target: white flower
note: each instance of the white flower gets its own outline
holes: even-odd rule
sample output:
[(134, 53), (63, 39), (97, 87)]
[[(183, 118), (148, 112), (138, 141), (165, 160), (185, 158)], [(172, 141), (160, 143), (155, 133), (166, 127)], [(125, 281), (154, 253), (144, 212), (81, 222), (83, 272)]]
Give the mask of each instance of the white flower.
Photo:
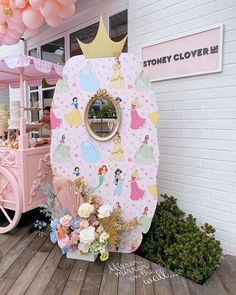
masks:
[(70, 221), (71, 223), (72, 217), (70, 215), (66, 215), (62, 217), (61, 217), (59, 221), (62, 226), (69, 227), (70, 225)]
[(78, 247), (79, 250), (84, 253), (88, 253), (89, 251), (89, 249), (90, 245), (85, 243), (80, 243)]
[(89, 227), (85, 229), (80, 232), (80, 242), (83, 243), (88, 244), (90, 245), (93, 241), (95, 238), (95, 228), (91, 226), (89, 226)]
[(101, 205), (103, 206), (99, 207), (98, 212), (98, 217), (101, 218), (109, 217), (111, 213), (113, 210), (111, 206), (109, 205)]
[(80, 217), (85, 218), (89, 218), (89, 217), (94, 211), (94, 206), (88, 203), (84, 203), (82, 204), (81, 204), (78, 210), (78, 213)]
[(109, 234), (107, 232), (103, 232), (100, 236), (99, 238), (99, 242), (102, 243), (107, 241), (109, 237)]

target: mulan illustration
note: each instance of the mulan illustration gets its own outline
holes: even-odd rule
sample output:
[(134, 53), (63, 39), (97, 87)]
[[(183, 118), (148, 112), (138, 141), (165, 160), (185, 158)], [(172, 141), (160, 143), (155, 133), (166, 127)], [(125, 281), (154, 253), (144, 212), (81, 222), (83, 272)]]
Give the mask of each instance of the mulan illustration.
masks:
[(148, 141), (150, 136), (146, 135), (144, 140), (142, 144), (138, 150), (137, 151), (135, 155), (135, 162), (138, 164), (142, 165), (146, 165), (155, 163), (155, 159), (153, 154), (154, 152), (153, 147), (149, 146)]
[(108, 171), (108, 169), (106, 165), (102, 165), (98, 170), (98, 177), (99, 175), (98, 181), (98, 185), (96, 187), (92, 188), (91, 188), (90, 192), (93, 193), (100, 187), (103, 185), (105, 178), (105, 176)]
[(68, 114), (65, 115), (65, 118), (67, 122), (70, 126), (77, 127), (81, 125), (82, 124), (82, 120), (79, 109), (78, 98), (76, 97), (74, 97), (72, 101), (73, 108), (74, 108), (72, 112)]
[(121, 177), (122, 170), (118, 169), (116, 169), (115, 174), (115, 186), (116, 186), (114, 190), (113, 195), (117, 195), (120, 196), (122, 195), (123, 187), (123, 181)]

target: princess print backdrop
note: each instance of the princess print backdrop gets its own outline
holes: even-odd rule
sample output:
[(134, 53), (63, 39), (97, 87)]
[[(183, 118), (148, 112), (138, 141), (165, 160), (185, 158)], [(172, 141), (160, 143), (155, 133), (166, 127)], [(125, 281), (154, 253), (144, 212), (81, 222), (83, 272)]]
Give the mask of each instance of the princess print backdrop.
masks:
[[(119, 58), (95, 58), (87, 59), (83, 56), (72, 57), (65, 65), (63, 73), (63, 80), (58, 81), (53, 100), (52, 132), (51, 157), (53, 171), (58, 175), (71, 179), (83, 176), (91, 188), (91, 192), (102, 197), (103, 203), (107, 203), (114, 207), (121, 207), (125, 219), (138, 218), (140, 225), (133, 231), (124, 233), (123, 241), (117, 248), (110, 250), (128, 253), (136, 250), (142, 240), (142, 233), (146, 233), (149, 229), (157, 202), (156, 178), (159, 161), (159, 153), (157, 139), (157, 129), (158, 115), (155, 95), (150, 88), (150, 82), (145, 76), (140, 65), (140, 61), (132, 54), (123, 53)], [(98, 89), (104, 89), (115, 99), (119, 102), (121, 113), (121, 126), (118, 133), (108, 142), (99, 142), (92, 138), (87, 131), (84, 118), (86, 106), (90, 99)]]

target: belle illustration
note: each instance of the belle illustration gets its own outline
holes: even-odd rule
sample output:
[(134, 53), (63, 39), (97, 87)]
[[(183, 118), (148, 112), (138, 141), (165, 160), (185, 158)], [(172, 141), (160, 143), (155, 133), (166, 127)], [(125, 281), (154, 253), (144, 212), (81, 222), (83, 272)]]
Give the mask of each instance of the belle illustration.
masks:
[(145, 207), (143, 212), (142, 215), (139, 220), (140, 226), (140, 228), (143, 233), (147, 233), (151, 225), (152, 220), (153, 219), (147, 216), (148, 212), (148, 207)]
[(138, 171), (136, 170), (132, 173), (131, 180), (131, 190), (130, 199), (136, 201), (141, 200), (139, 199), (143, 199), (145, 191), (139, 188), (138, 183), (137, 185), (137, 180), (141, 179), (140, 178), (138, 174)]
[(149, 90), (151, 88), (151, 84), (149, 78), (146, 76), (145, 75), (143, 69), (138, 75), (135, 82), (135, 89), (141, 91)]
[(137, 151), (135, 155), (135, 162), (138, 164), (142, 165), (146, 165), (155, 163), (155, 159), (153, 153), (154, 152), (153, 147), (149, 146), (148, 141), (150, 136), (146, 135), (144, 140), (142, 144), (138, 150)]
[(93, 193), (100, 187), (101, 187), (104, 182), (105, 176), (105, 175), (108, 171), (108, 169), (106, 165), (102, 165), (98, 170), (99, 179), (98, 181), (98, 185), (96, 187), (92, 188), (91, 188), (90, 192)]
[(63, 163), (65, 163), (71, 160), (70, 153), (70, 147), (66, 145), (65, 144), (65, 135), (62, 135), (61, 139), (59, 144), (54, 151), (53, 156), (53, 158), (54, 162)]
[(123, 187), (123, 179), (122, 181), (121, 176), (122, 170), (118, 169), (116, 169), (115, 174), (115, 186), (116, 186), (113, 193), (114, 197), (116, 195), (120, 196), (122, 195)]
[(73, 104), (74, 110), (70, 113), (65, 115), (65, 118), (68, 124), (74, 127), (77, 127), (81, 125), (82, 121), (82, 120), (79, 109), (78, 109), (79, 107), (78, 102), (78, 98), (76, 97), (74, 97), (72, 101), (72, 106)]
[(113, 65), (113, 69), (114, 71), (111, 79), (109, 85), (110, 88), (114, 88), (118, 89), (120, 88), (124, 88), (124, 80), (123, 75), (121, 71), (121, 67), (120, 62), (118, 57), (116, 57), (115, 61), (117, 62)]
[(131, 108), (131, 126), (130, 124), (131, 129), (136, 129), (134, 130), (144, 127), (146, 123), (146, 119), (143, 118), (139, 116), (138, 111), (137, 113), (137, 108), (141, 107), (140, 106), (140, 102), (139, 104), (138, 98), (136, 98), (132, 101)]
[(125, 156), (124, 155), (124, 151), (121, 145), (121, 138), (119, 134), (119, 133), (118, 131), (114, 137), (114, 145), (113, 149), (111, 153), (110, 159), (116, 161), (120, 161), (124, 160)]
[(85, 68), (79, 72), (80, 85), (82, 89), (88, 92), (92, 92), (98, 89), (100, 85), (100, 82), (97, 77), (95, 73), (93, 72), (91, 63), (89, 62), (88, 62)]
[(80, 148), (81, 146), (81, 154), (84, 160), (89, 163), (95, 163), (101, 160), (102, 156), (100, 151), (96, 144), (96, 143), (91, 140), (87, 140), (87, 141), (82, 142)]

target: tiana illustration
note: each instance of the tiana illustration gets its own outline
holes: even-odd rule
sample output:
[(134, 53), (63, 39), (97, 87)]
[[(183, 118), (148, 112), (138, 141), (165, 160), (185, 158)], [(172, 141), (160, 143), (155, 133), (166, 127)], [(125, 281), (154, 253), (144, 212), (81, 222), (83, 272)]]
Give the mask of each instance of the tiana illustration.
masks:
[(141, 200), (139, 199), (143, 199), (145, 191), (139, 188), (138, 183), (137, 185), (137, 180), (141, 179), (140, 178), (138, 174), (138, 171), (136, 170), (132, 173), (131, 180), (131, 190), (130, 199), (136, 201)]
[(70, 153), (70, 147), (66, 145), (65, 144), (65, 135), (62, 135), (61, 139), (59, 144), (54, 151), (53, 156), (53, 158), (54, 162), (63, 163), (65, 163), (71, 160)]
[(119, 133), (118, 131), (114, 137), (114, 146), (112, 152), (111, 150), (111, 154), (110, 159), (116, 161), (120, 161), (124, 160), (125, 156), (124, 155), (124, 151), (121, 145), (121, 138)]
[(95, 73), (93, 72), (91, 62), (87, 62), (87, 64), (85, 68), (79, 72), (80, 85), (82, 89), (88, 92), (92, 92), (97, 90), (100, 86), (100, 82), (97, 77)]
[(80, 114), (78, 102), (78, 98), (76, 97), (74, 97), (72, 101), (73, 108), (74, 108), (72, 112), (68, 114), (65, 115), (65, 118), (67, 122), (70, 126), (77, 127), (81, 125), (82, 121), (82, 119)]
[(115, 174), (115, 186), (116, 186), (114, 190), (113, 195), (117, 195), (120, 196), (122, 195), (123, 187), (123, 179), (121, 177), (122, 170), (118, 169), (116, 169)]
[(84, 160), (89, 163), (95, 163), (101, 160), (102, 156), (100, 151), (97, 146), (95, 142), (93, 142), (90, 138), (89, 140), (82, 142), (80, 147), (81, 149), (81, 154)]
[(114, 71), (111, 79), (109, 85), (110, 88), (114, 88), (118, 89), (120, 88), (124, 88), (124, 80), (123, 75), (121, 71), (121, 67), (120, 62), (118, 57), (116, 57), (115, 61), (117, 62), (113, 65), (113, 69)]
[(108, 171), (108, 169), (106, 165), (102, 165), (98, 170), (98, 177), (99, 175), (98, 185), (96, 187), (92, 188), (91, 188), (90, 192), (93, 193), (100, 187), (101, 187), (104, 182), (105, 176), (105, 175)]
[(77, 177), (81, 176), (80, 175), (80, 171), (79, 167), (75, 167), (74, 170), (73, 174)]
[(152, 164), (156, 161), (155, 160), (153, 153), (154, 153), (153, 147), (149, 146), (148, 141), (150, 136), (146, 135), (144, 140), (142, 144), (138, 150), (137, 151), (135, 155), (135, 161), (137, 164), (144, 165)]
[(146, 91), (150, 90), (151, 86), (151, 84), (149, 78), (146, 76), (145, 75), (143, 69), (138, 75), (135, 82), (135, 89), (141, 91)]
[(148, 217), (148, 207), (145, 207), (141, 217), (140, 217), (139, 221), (141, 230), (143, 233), (147, 233), (151, 225), (152, 219), (153, 218)]
[(63, 75), (63, 78), (58, 80), (58, 83), (57, 81), (55, 92), (58, 93), (63, 93), (70, 90), (69, 83), (68, 84), (68, 79), (67, 75)]
[(137, 108), (141, 107), (140, 106), (140, 102), (139, 104), (138, 98), (136, 98), (132, 101), (131, 108), (131, 126), (130, 124), (131, 129), (138, 129), (144, 127), (146, 123), (146, 119), (143, 118), (139, 116), (138, 111), (137, 113)]

